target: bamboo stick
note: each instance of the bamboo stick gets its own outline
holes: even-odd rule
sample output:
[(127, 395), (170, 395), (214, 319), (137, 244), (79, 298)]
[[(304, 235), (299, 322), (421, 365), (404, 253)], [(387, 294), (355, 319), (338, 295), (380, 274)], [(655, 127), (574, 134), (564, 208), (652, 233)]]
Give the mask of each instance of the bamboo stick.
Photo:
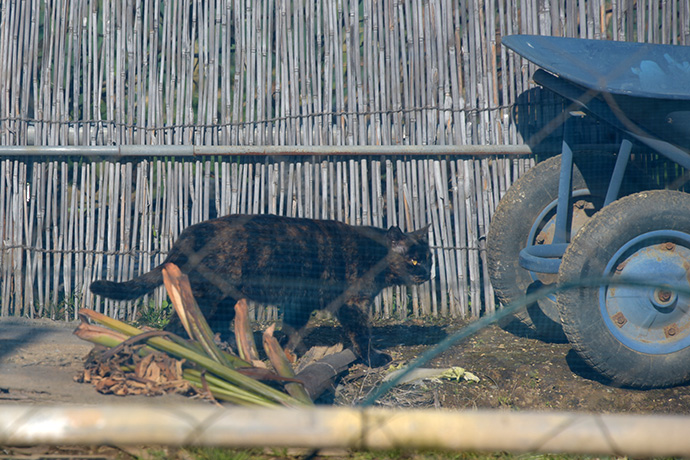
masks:
[(426, 209), (426, 216), (425, 220), (420, 213), (420, 221), (431, 224), (430, 240), (429, 243), (433, 250), (435, 261), (441, 269), (438, 271), (439, 275), (438, 279), (431, 279), (431, 315), (435, 317), (440, 316), (446, 316), (448, 301), (447, 297), (448, 291), (448, 282), (446, 273), (443, 268), (446, 264), (445, 255), (441, 249), (442, 245), (442, 230), (439, 221), (438, 205), (432, 197), (436, 194), (436, 184), (433, 178), (433, 171), (432, 160), (426, 160), (420, 163), (419, 171), (420, 185), (425, 192), (420, 194), (420, 200), (424, 200), (426, 205), (420, 205), (420, 209)]
[[(76, 219), (78, 214), (77, 207), (78, 178), (79, 166), (75, 161), (73, 168), (73, 174), (69, 204), (69, 208), (65, 207), (69, 220), (67, 225), (66, 246), (66, 252), (64, 260), (65, 280), (65, 297), (69, 302), (73, 309), (71, 318), (66, 314), (65, 319), (77, 320), (77, 307), (79, 300), (76, 296), (77, 288), (80, 274), (75, 270), (76, 266), (75, 262), (76, 239), (77, 234), (76, 223)], [(62, 216), (67, 222), (66, 216)], [(71, 275), (74, 274), (74, 279)]]
[[(24, 299), (22, 281), (22, 256), (23, 234), (22, 230), (23, 224), (23, 204), (27, 202), (24, 196), (25, 191), (25, 168), (20, 167), (19, 162), (15, 160), (13, 163), (12, 182), (13, 192), (14, 198), (12, 204), (12, 219), (10, 223), (12, 233), (11, 244), (17, 249), (13, 249), (13, 260), (12, 264), (13, 280), (13, 288), (15, 296), (14, 316), (21, 316)], [(22, 174), (22, 169), (24, 170), (24, 174)]]
[[(24, 314), (34, 319), (35, 315), (34, 284), (36, 267), (34, 254), (28, 248), (33, 244), (34, 236), (37, 196), (36, 187), (31, 185), (36, 183), (36, 173), (39, 168), (33, 170), (31, 179), (27, 177), (27, 182), (24, 186), (28, 188), (28, 195), (24, 201), (24, 231), (26, 246), (26, 250), (24, 256), (24, 265), (23, 269), (24, 283), (23, 289), (26, 294), (26, 303), (22, 309)], [(28, 165), (24, 164), (25, 169)], [(29, 209), (27, 213), (27, 205)]]
[[(52, 182), (52, 200), (50, 209), (51, 225), (48, 230), (52, 235), (52, 243), (54, 248), (60, 250), (62, 245), (62, 241), (60, 237), (60, 222), (58, 219), (58, 214), (62, 208), (58, 204), (59, 184), (59, 169), (56, 161), (53, 169)], [(59, 269), (61, 256), (61, 252), (54, 252), (52, 259), (51, 269), (50, 271), (53, 275), (52, 285), (50, 287), (52, 313), (51, 318), (57, 320), (58, 298), (59, 294), (58, 290), (59, 282)]]
[[(9, 405), (0, 415), (0, 442), (12, 446), (37, 445), (102, 445), (105, 439), (116, 445), (131, 446), (146, 444), (181, 446), (194, 445), (232, 447), (299, 447), (312, 449), (345, 448), (360, 450), (400, 449), (532, 453), (564, 453), (584, 455), (621, 455), (635, 457), (666, 457), (681, 456), (690, 449), (687, 434), (690, 424), (687, 417), (671, 415), (593, 414), (560, 412), (537, 412), (405, 410), (319, 407), (306, 409), (219, 408), (208, 405), (181, 405), (174, 408), (149, 405), (142, 408), (127, 403), (94, 408), (55, 406)], [(214, 424), (204, 425), (202, 431), (194, 420), (213, 420)], [(65, 426), (64, 430), (44, 430), (45, 424)], [(83, 420), (87, 416), (95, 421), (85, 426)]]
[(454, 235), (457, 270), (457, 289), (456, 294), (459, 299), (459, 313), (462, 318), (469, 316), (467, 270), (468, 265), (467, 254), (467, 219), (464, 211), (465, 193), (464, 180), (464, 168), (462, 160), (457, 160), (457, 162), (451, 162), (451, 171), (453, 194), (453, 211)]
[[(7, 190), (8, 188), (5, 182), (7, 163), (8, 165), (9, 160), (0, 161), (0, 202), (4, 204), (4, 205), (0, 211), (0, 222), (2, 234), (2, 241), (6, 240), (8, 235), (8, 231), (6, 223), (6, 210), (10, 209), (7, 203)], [(9, 258), (5, 251), (3, 251), (1, 260), (2, 264), (2, 280), (0, 281), (0, 285), (2, 288), (2, 304), (0, 307), (0, 311), (3, 316), (8, 316), (10, 309), (9, 310), (10, 303), (9, 278), (7, 271), (8, 260)]]
[(295, 192), (293, 196), (293, 217), (305, 217), (304, 213), (305, 209), (303, 199), (304, 191), (304, 187), (303, 183), (304, 179), (303, 168), (303, 163), (299, 161), (296, 165), (295, 171), (294, 182)]
[(480, 294), (479, 265), (479, 238), (477, 234), (478, 226), (477, 215), (475, 211), (477, 208), (477, 201), (475, 187), (475, 177), (473, 161), (469, 160), (464, 163), (464, 173), (465, 211), (468, 223), (467, 228), (468, 265), (469, 271), (470, 293), (470, 311), (472, 316), (479, 316), (481, 307)]

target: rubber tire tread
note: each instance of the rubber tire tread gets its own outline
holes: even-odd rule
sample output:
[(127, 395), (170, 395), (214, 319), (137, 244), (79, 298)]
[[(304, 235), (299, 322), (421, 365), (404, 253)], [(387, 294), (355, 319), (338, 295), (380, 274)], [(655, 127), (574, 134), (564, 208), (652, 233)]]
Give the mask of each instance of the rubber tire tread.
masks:
[[(537, 164), (514, 182), (499, 202), (492, 219), (487, 238), (487, 256), (488, 272), (497, 298), (502, 305), (507, 305), (525, 296), (529, 287), (533, 281), (528, 271), (520, 267), (518, 262), (520, 250), (524, 248), (532, 226), (541, 212), (558, 197), (558, 187), (560, 175), (561, 156), (557, 155)], [(542, 312), (544, 308), (556, 308), (556, 305), (531, 305), (514, 315), (513, 319), (535, 332), (538, 337), (547, 340), (563, 342), (565, 338), (559, 325)], [(585, 179), (576, 165), (573, 169), (572, 189), (576, 190), (587, 188)], [(553, 303), (552, 299), (545, 299), (540, 303)]]
[[(636, 388), (660, 388), (678, 385), (690, 381), (690, 347), (665, 355), (653, 355), (638, 352), (623, 345), (609, 331), (602, 317), (599, 304), (598, 287), (581, 287), (559, 292), (557, 299), (563, 329), (576, 352), (590, 367), (607, 379), (619, 385)], [(675, 230), (690, 234), (690, 194), (681, 192), (661, 190), (642, 192), (622, 198), (599, 211), (582, 228), (570, 244), (564, 256), (559, 273), (559, 282), (570, 282), (580, 279), (589, 279), (603, 276), (606, 265), (620, 247), (639, 235), (656, 230)]]

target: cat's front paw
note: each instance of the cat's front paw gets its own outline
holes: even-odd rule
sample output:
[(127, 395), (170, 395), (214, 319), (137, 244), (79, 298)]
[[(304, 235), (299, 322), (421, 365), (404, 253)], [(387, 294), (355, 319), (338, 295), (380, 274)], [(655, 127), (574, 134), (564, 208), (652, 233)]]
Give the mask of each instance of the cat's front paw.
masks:
[(368, 353), (368, 356), (363, 356), (362, 359), (365, 364), (372, 368), (376, 368), (385, 366), (389, 364), (392, 360), (391, 356), (385, 353), (373, 350)]

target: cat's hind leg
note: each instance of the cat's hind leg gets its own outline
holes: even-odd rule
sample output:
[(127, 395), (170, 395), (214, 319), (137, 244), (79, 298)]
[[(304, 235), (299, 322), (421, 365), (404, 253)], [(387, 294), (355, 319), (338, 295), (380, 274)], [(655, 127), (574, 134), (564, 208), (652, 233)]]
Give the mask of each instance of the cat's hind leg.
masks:
[(234, 298), (226, 297), (212, 305), (200, 305), (200, 308), (204, 314), (209, 325), (214, 332), (220, 334), (221, 339), (226, 340), (235, 339), (231, 329), (231, 324), (235, 317), (235, 306), (237, 302)]
[(313, 310), (308, 308), (301, 308), (294, 305), (283, 307), (283, 324), (281, 330), (283, 336), (280, 340), (287, 352), (298, 355), (303, 355), (307, 350), (303, 340), (305, 330)]

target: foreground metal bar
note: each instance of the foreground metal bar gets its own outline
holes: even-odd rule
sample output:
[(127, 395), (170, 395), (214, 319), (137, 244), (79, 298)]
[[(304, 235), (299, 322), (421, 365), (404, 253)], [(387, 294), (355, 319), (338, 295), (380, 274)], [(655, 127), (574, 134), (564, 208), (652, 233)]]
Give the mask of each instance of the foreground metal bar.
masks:
[(205, 146), (183, 145), (121, 145), (119, 146), (0, 146), (0, 156), (92, 156), (115, 157), (158, 156), (192, 157), (203, 156), (326, 156), (334, 155), (339, 156), (374, 156), (378, 155), (441, 156), (447, 155), (454, 156), (531, 155), (531, 149), (526, 145), (420, 145), (360, 146)]
[(690, 417), (661, 415), (625, 415), (542, 412), (402, 410), (339, 408), (328, 407), (305, 410), (285, 409), (222, 408), (201, 404), (179, 405), (119, 404), (105, 407), (43, 406), (22, 406), (4, 405), (0, 411), (0, 445), (194, 445), (240, 447), (278, 447), (384, 449), (436, 449), (460, 451), (489, 451), (603, 454), (650, 457), (663, 456), (682, 456), (690, 453)]

